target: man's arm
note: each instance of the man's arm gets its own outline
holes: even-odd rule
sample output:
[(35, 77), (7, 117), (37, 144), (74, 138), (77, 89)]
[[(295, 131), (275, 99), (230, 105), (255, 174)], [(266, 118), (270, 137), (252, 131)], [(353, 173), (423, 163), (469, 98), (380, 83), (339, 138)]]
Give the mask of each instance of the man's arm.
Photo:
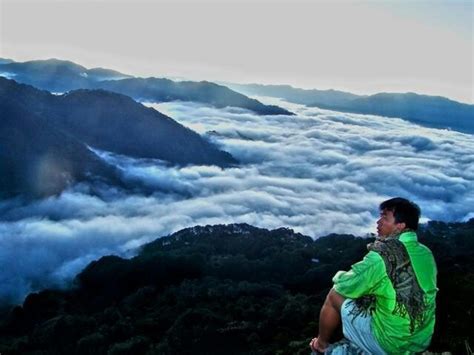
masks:
[(320, 312), (319, 323), (319, 334), (317, 338), (313, 338), (310, 344), (311, 350), (322, 352), (328, 347), (330, 339), (333, 333), (339, 325), (341, 321), (340, 310), (345, 298), (339, 294), (332, 288), (328, 294)]
[(356, 299), (363, 295), (370, 294), (380, 279), (386, 276), (385, 267), (383, 260), (379, 254), (371, 251), (359, 262), (353, 265), (349, 271), (338, 271), (333, 278), (334, 287), (330, 290), (320, 313), (319, 330), (319, 336), (311, 341), (310, 346), (313, 351), (322, 351), (328, 346), (330, 338), (341, 321), (340, 309), (342, 304), (346, 298)]

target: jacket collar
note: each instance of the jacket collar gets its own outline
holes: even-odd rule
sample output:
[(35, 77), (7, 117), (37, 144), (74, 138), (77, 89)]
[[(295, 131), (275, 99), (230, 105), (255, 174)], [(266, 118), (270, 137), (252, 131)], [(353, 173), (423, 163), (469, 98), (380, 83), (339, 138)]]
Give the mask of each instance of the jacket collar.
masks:
[(399, 239), (400, 241), (405, 242), (417, 241), (417, 236), (416, 232), (412, 231), (407, 231), (400, 234)]

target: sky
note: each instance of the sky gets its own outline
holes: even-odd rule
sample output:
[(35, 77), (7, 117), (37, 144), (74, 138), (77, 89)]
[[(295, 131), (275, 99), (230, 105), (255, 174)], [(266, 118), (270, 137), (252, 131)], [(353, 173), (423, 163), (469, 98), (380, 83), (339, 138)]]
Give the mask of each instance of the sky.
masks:
[(68, 59), (88, 67), (106, 67), (137, 76), (177, 77), (195, 80), (226, 81), (243, 83), (289, 84), (300, 88), (335, 89), (361, 94), (373, 94), (379, 92), (411, 92), (443, 96), (466, 103), (474, 103), (473, 46), (473, 1), (448, 1), (292, 1), (246, 0), (237, 2), (232, 0), (214, 1), (159, 1), (0, 0), (0, 56), (20, 61), (53, 58)]
[[(19, 302), (29, 292), (51, 286), (67, 286), (72, 278), (91, 261), (108, 254), (131, 256), (139, 245), (185, 228), (200, 225), (243, 223), (269, 229), (285, 227), (315, 238), (333, 233), (347, 233), (362, 236), (375, 232), (379, 203), (397, 195), (416, 201), (422, 209), (422, 220), (465, 221), (474, 217), (474, 141), (470, 135), (448, 130), (422, 127), (400, 119), (329, 111), (292, 104), (273, 98), (259, 98), (263, 103), (276, 104), (295, 112), (295, 116), (261, 116), (239, 108), (219, 109), (191, 102), (148, 104), (196, 131), (230, 153), (241, 162), (238, 166), (224, 169), (214, 166), (171, 167), (158, 160), (133, 158), (96, 151), (99, 156), (122, 171), (124, 181), (134, 188), (132, 192), (112, 186), (101, 185), (93, 188), (84, 184), (74, 185), (60, 195), (30, 202), (14, 199), (0, 201), (0, 265), (10, 265), (0, 270), (0, 302)], [(138, 193), (140, 185), (146, 193)]]

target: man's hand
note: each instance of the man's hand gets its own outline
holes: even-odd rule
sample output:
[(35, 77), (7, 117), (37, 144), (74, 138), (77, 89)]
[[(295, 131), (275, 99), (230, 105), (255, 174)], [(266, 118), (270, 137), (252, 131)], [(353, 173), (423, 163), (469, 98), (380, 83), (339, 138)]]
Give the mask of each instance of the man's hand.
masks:
[(326, 350), (329, 344), (328, 343), (324, 343), (322, 342), (316, 337), (317, 338), (313, 338), (309, 344), (310, 347), (313, 352), (317, 352), (324, 353)]

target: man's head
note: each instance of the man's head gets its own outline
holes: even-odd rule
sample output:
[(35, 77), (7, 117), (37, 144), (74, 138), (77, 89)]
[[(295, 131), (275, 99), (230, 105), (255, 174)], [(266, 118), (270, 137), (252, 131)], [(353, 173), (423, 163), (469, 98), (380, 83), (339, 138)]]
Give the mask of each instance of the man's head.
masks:
[(396, 197), (382, 202), (379, 207), (380, 213), (380, 217), (377, 223), (377, 232), (380, 237), (386, 237), (397, 234), (408, 229), (417, 231), (420, 214), (420, 208), (414, 203), (404, 198)]

